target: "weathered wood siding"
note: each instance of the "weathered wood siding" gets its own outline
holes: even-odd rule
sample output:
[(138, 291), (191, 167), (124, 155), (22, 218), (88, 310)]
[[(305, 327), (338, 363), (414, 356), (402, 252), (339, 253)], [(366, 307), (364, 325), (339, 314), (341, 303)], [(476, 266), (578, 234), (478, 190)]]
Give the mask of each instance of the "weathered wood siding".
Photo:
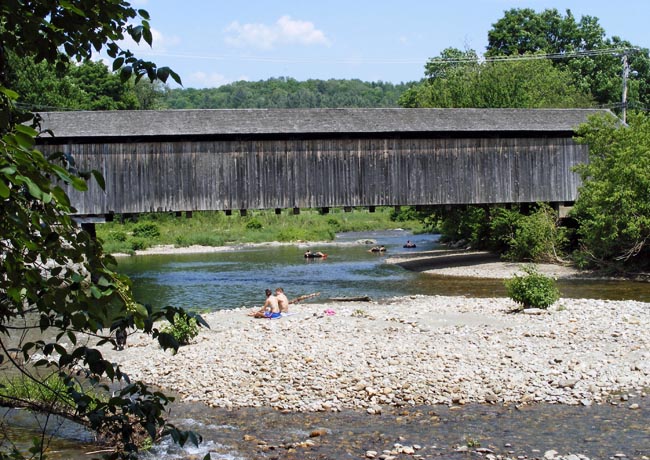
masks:
[(93, 183), (87, 193), (69, 191), (74, 207), (83, 215), (161, 211), (220, 210), (397, 205), (424, 205), (543, 202), (570, 202), (576, 200), (579, 177), (571, 171), (573, 166), (587, 161), (587, 147), (575, 143), (568, 137), (503, 137), (469, 138), (339, 138), (268, 140), (181, 141), (43, 145), (43, 151), (63, 150), (73, 155), (80, 169), (98, 169), (106, 179), (106, 192)]

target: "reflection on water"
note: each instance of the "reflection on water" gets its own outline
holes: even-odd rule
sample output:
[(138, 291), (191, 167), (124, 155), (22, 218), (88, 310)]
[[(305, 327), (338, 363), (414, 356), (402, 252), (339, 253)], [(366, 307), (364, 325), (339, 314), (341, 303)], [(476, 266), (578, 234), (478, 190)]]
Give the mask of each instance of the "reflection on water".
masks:
[[(204, 311), (258, 305), (262, 302), (264, 289), (282, 286), (290, 298), (315, 292), (322, 292), (317, 301), (323, 301), (330, 297), (353, 296), (369, 296), (375, 299), (404, 295), (456, 295), (474, 297), (506, 296), (502, 280), (439, 277), (408, 271), (396, 266), (384, 264), (385, 254), (367, 252), (370, 246), (350, 244), (358, 240), (371, 239), (386, 246), (388, 255), (413, 252), (402, 247), (408, 238), (417, 244), (417, 251), (438, 249), (438, 235), (415, 235), (402, 231), (382, 232), (347, 233), (339, 236), (334, 244), (291, 246), (269, 246), (206, 254), (137, 256), (120, 259), (118, 269), (133, 278), (136, 296), (143, 302), (155, 305), (172, 305)], [(619, 300), (626, 299), (650, 301), (650, 283), (638, 283), (626, 281), (602, 281), (573, 280), (558, 282), (562, 296)], [(303, 254), (308, 247), (328, 253), (327, 259), (304, 259)]]

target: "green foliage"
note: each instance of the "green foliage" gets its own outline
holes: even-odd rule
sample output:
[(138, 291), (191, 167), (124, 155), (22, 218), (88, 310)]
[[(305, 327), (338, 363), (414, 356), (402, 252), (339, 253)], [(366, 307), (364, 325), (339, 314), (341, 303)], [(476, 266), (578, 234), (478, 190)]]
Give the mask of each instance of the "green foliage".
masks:
[(463, 240), (469, 244), (473, 249), (482, 249), (486, 248), (489, 240), (489, 223), (486, 208), (475, 206), (470, 206), (465, 208), (460, 208), (456, 207), (449, 210), (439, 208), (435, 210), (436, 217), (440, 222), (439, 228), (441, 233), (440, 242), (455, 242)]
[(398, 222), (405, 222), (416, 221), (421, 220), (426, 217), (430, 214), (430, 208), (425, 208), (419, 212), (416, 208), (412, 206), (404, 206), (399, 208), (400, 209), (395, 208), (391, 211), (390, 216), (391, 221)]
[(133, 79), (123, 84), (118, 73), (110, 70), (103, 62), (85, 61), (80, 64), (68, 63), (53, 64), (43, 61), (38, 62), (31, 56), (18, 56), (9, 52), (7, 57), (10, 68), (7, 77), (7, 85), (21, 95), (20, 104), (34, 110), (42, 111), (61, 110), (121, 110), (158, 108), (160, 99), (163, 95), (160, 83), (152, 82), (146, 77), (135, 84)]
[[(595, 16), (584, 16), (578, 21), (568, 9), (564, 16), (555, 9), (546, 9), (539, 13), (529, 8), (508, 10), (501, 19), (496, 22), (488, 33), (487, 56), (520, 56), (525, 54), (540, 53), (559, 55), (574, 52), (588, 53), (593, 50), (634, 48), (631, 43), (617, 37), (607, 38), (604, 30)], [(611, 52), (577, 58), (553, 60), (553, 66), (570, 74), (573, 86), (590, 95), (599, 105), (611, 104), (615, 107), (620, 107), (621, 75), (620, 53)], [(629, 81), (628, 107), (648, 107), (650, 103), (650, 56), (647, 48), (630, 53), (629, 61), (631, 69), (637, 76)]]
[[(47, 158), (36, 148), (36, 138), (39, 134), (39, 118), (18, 108), (16, 102), (21, 96), (9, 75), (14, 71), (10, 55), (30, 59), (35, 64), (54, 65), (61, 76), (71, 61), (81, 62), (89, 59), (94, 51), (104, 49), (113, 62), (112, 71), (118, 71), (122, 83), (132, 78), (137, 82), (145, 76), (151, 80), (180, 79), (171, 70), (137, 58), (129, 51), (121, 49), (116, 41), (129, 37), (137, 43), (143, 40), (150, 44), (152, 36), (146, 11), (132, 9), (127, 2), (66, 1), (36, 0), (29, 2), (0, 2), (0, 206), (0, 259), (3, 269), (0, 278), (0, 350), (0, 364), (4, 375), (12, 368), (39, 387), (50, 386), (46, 375), (57, 374), (65, 387), (65, 394), (51, 385), (58, 404), (73, 405), (67, 416), (99, 434), (117, 433), (111, 444), (116, 448), (109, 458), (133, 458), (143, 433), (156, 440), (161, 433), (168, 433), (181, 444), (188, 440), (199, 441), (196, 434), (178, 430), (166, 421), (166, 407), (172, 400), (161, 392), (153, 392), (141, 382), (131, 382), (118, 366), (105, 359), (94, 345), (78, 340), (78, 335), (96, 337), (99, 345), (111, 342), (110, 328), (132, 327), (152, 336), (164, 348), (177, 347), (177, 343), (154, 328), (155, 321), (183, 313), (182, 309), (167, 307), (155, 311), (136, 302), (132, 294), (130, 280), (112, 270), (115, 260), (106, 255), (101, 244), (76, 226), (70, 217), (71, 206), (63, 187), (64, 183), (79, 191), (87, 190), (87, 180), (95, 176), (102, 187), (103, 181), (98, 172), (70, 170), (62, 152)], [(36, 403), (31, 397), (9, 393), (9, 387), (0, 385), (0, 399), (12, 398), (12, 404), (38, 411), (55, 412), (55, 406)], [(43, 457), (42, 437), (30, 453), (39, 458)], [(11, 457), (20, 458), (21, 452), (12, 452)]]
[[(11, 378), (4, 378), (0, 379), (0, 386), (2, 389), (0, 396), (0, 404), (7, 406), (12, 406), (14, 401), (22, 401), (26, 404), (31, 403), (38, 405), (51, 405), (63, 411), (67, 410), (70, 411), (74, 410), (74, 401), (67, 393), (67, 386), (65, 382), (58, 374), (54, 373), (41, 380), (34, 380), (28, 377), (22, 375)], [(77, 391), (82, 391), (78, 384), (75, 389)]]
[(491, 214), (490, 227), (491, 249), (499, 250), (505, 259), (519, 261), (544, 262), (553, 262), (558, 260), (562, 248), (566, 243), (565, 231), (559, 227), (557, 213), (547, 205), (541, 203), (531, 214), (525, 215), (516, 210), (510, 210), (503, 208), (495, 208)]
[(164, 82), (170, 77), (180, 84), (180, 77), (167, 67), (158, 68), (154, 63), (138, 59), (128, 50), (123, 49), (114, 41), (128, 37), (137, 43), (144, 41), (151, 46), (152, 38), (148, 13), (144, 10), (135, 10), (126, 2), (105, 2), (98, 6), (94, 0), (80, 0), (72, 4), (68, 2), (36, 1), (27, 3), (21, 2), (20, 7), (13, 2), (3, 2), (0, 6), (0, 16), (4, 25), (0, 31), (0, 41), (6, 49), (20, 56), (32, 56), (37, 64), (44, 61), (56, 65), (61, 72), (71, 60), (86, 61), (91, 59), (95, 50), (105, 48), (108, 55), (113, 61), (113, 70), (119, 70), (122, 81), (126, 81), (133, 75), (138, 81), (145, 75), (152, 81), (157, 79)]
[(481, 446), (481, 443), (479, 439), (471, 437), (472, 436), (466, 436), (465, 441), (466, 446), (469, 448), (477, 448)]
[(125, 242), (127, 240), (127, 236), (126, 232), (122, 231), (115, 231), (110, 234), (110, 239), (121, 242)]
[(400, 104), (405, 107), (434, 107), (451, 108), (456, 107), (479, 108), (535, 108), (566, 107), (588, 107), (593, 104), (590, 95), (582, 91), (574, 84), (570, 72), (556, 68), (549, 60), (530, 60), (506, 62), (463, 63), (447, 64), (443, 67), (444, 62), (439, 58), (434, 58), (427, 63), (428, 78), (418, 85), (413, 86), (400, 97)]
[(437, 208), (421, 211), (419, 215), (421, 220), (441, 234), (440, 242), (453, 243), (461, 242), (475, 249), (485, 249), (498, 252), (506, 259), (519, 261), (542, 262), (555, 262), (560, 258), (567, 243), (566, 230), (560, 227), (556, 212), (545, 204), (537, 204), (531, 212), (522, 212), (521, 208), (509, 209), (497, 206), (489, 207), (480, 206), (458, 207), (449, 209)]
[(589, 260), (598, 267), (628, 270), (647, 270), (650, 265), (650, 119), (647, 115), (631, 113), (628, 119), (629, 125), (624, 127), (615, 117), (600, 117), (592, 119), (578, 130), (578, 141), (589, 145), (590, 162), (578, 168), (583, 184), (572, 212), (579, 224), (579, 235), (582, 246), (581, 263)]
[(279, 230), (276, 237), (277, 241), (282, 242), (314, 241), (324, 241), (331, 240), (335, 237), (334, 233), (327, 229), (315, 229), (295, 227), (287, 227)]
[(170, 335), (177, 341), (179, 345), (188, 345), (192, 340), (198, 336), (199, 330), (196, 319), (186, 315), (175, 314), (172, 322), (167, 326), (163, 328), (161, 332)]
[(327, 225), (332, 228), (333, 231), (338, 232), (341, 227), (341, 221), (335, 217), (331, 217), (327, 219)]
[(173, 243), (174, 244), (179, 247), (186, 247), (195, 245), (204, 246), (223, 246), (225, 243), (224, 237), (214, 232), (199, 232), (186, 235), (178, 235)]
[[(168, 213), (149, 214), (145, 216), (141, 216), (137, 222), (126, 220), (122, 223), (116, 221), (99, 225), (97, 229), (98, 237), (106, 242), (105, 247), (108, 252), (133, 253), (132, 238), (123, 243), (116, 241), (115, 235), (134, 233), (134, 227), (146, 223), (154, 223), (160, 231), (160, 236), (156, 238), (156, 243), (176, 245), (182, 247), (194, 245), (217, 246), (233, 243), (254, 243), (272, 241), (290, 242), (303, 241), (328, 241), (334, 239), (336, 232), (406, 228), (418, 232), (422, 231), (422, 225), (418, 220), (406, 218), (412, 214), (405, 208), (404, 220), (398, 221), (391, 220), (392, 208), (377, 208), (376, 213), (369, 213), (366, 209), (360, 208), (347, 213), (338, 208), (332, 208), (329, 214), (323, 214), (317, 210), (301, 210), (301, 214), (297, 215), (287, 212), (277, 216), (273, 210), (259, 211), (249, 211), (249, 217), (242, 218), (237, 215), (226, 216), (223, 212), (195, 212), (191, 219), (180, 218)], [(250, 221), (256, 223), (249, 228)], [(146, 240), (147, 245), (152, 241)]]
[(143, 250), (149, 247), (149, 244), (147, 240), (143, 238), (137, 238), (137, 237), (129, 240), (129, 244), (132, 251)]
[(255, 218), (253, 218), (246, 223), (246, 228), (250, 230), (259, 230), (263, 228), (263, 225), (261, 221)]
[[(564, 16), (555, 9), (547, 9), (539, 13), (529, 8), (515, 9), (505, 11), (504, 17), (497, 21), (488, 33), (487, 61), (479, 61), (476, 51), (447, 48), (437, 57), (430, 59), (425, 66), (425, 79), (417, 84), (413, 84), (400, 96), (399, 103), (402, 107), (466, 107), (489, 108), (510, 107), (517, 108), (588, 107), (596, 105), (617, 108), (621, 107), (621, 53), (627, 53), (629, 65), (635, 77), (628, 80), (627, 107), (645, 109), (650, 106), (650, 53), (647, 48), (639, 49), (629, 42), (616, 37), (607, 38), (596, 17), (584, 16), (578, 22), (568, 9)], [(565, 59), (536, 59), (548, 54), (558, 56), (567, 55)], [(583, 53), (578, 57), (568, 57), (572, 53)], [(502, 59), (507, 56), (517, 57), (517, 59)]]
[(159, 227), (156, 223), (150, 222), (142, 222), (134, 225), (132, 232), (134, 237), (138, 237), (152, 239), (158, 238), (160, 235), (160, 231)]
[(176, 109), (258, 108), (327, 108), (350, 107), (396, 107), (399, 96), (408, 85), (383, 82), (363, 82), (359, 80), (318, 80), (312, 79), (300, 82), (292, 78), (281, 77), (255, 82), (241, 81), (214, 88), (196, 89), (192, 88), (168, 90), (161, 103), (166, 107)]
[(524, 308), (539, 308), (546, 309), (559, 299), (559, 292), (553, 279), (539, 273), (534, 266), (528, 266), (523, 269), (526, 274), (522, 276), (516, 275), (512, 278), (504, 282), (509, 297)]

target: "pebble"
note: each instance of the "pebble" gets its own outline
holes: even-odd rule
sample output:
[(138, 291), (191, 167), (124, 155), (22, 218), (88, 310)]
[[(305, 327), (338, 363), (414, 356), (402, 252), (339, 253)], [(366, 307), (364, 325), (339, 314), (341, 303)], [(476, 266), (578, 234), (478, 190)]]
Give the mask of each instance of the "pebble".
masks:
[[(521, 406), (535, 402), (587, 405), (629, 400), (628, 394), (642, 395), (639, 389), (650, 387), (650, 371), (629, 371), (633, 368), (648, 370), (650, 338), (644, 325), (650, 323), (650, 304), (636, 301), (610, 301), (594, 299), (560, 299), (561, 308), (552, 307), (539, 315), (512, 314), (517, 305), (507, 298), (474, 298), (443, 296), (408, 296), (369, 303), (300, 304), (292, 306), (293, 315), (272, 321), (247, 317), (245, 308), (204, 314), (212, 329), (203, 329), (193, 344), (182, 347), (175, 356), (164, 352), (146, 336), (131, 333), (127, 348), (119, 353), (106, 346), (99, 348), (109, 360), (119, 363), (131, 378), (176, 391), (183, 400), (201, 401), (213, 407), (229, 408), (269, 406), (281, 411), (303, 412), (357, 410), (373, 415), (381, 414), (383, 406), (408, 408), (417, 405), (459, 405), (480, 402)], [(321, 316), (325, 308), (337, 311), (335, 316)], [(358, 308), (368, 312), (368, 316), (353, 315)], [(638, 403), (628, 405), (628, 409), (639, 409)], [(611, 332), (611, 324), (616, 324), (616, 335)]]

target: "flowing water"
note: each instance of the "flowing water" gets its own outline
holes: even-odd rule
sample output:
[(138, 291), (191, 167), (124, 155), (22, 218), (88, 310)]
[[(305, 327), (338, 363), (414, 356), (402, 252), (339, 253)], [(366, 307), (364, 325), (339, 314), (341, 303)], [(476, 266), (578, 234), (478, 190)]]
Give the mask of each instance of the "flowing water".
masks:
[[(384, 263), (386, 256), (413, 252), (402, 247), (408, 239), (416, 243), (416, 251), (438, 249), (438, 235), (412, 235), (403, 231), (348, 233), (338, 236), (333, 244), (285, 246), (244, 247), (233, 251), (203, 254), (135, 256), (118, 259), (119, 270), (133, 278), (135, 294), (140, 301), (157, 305), (173, 305), (201, 311), (208, 311), (244, 306), (260, 305), (264, 298), (264, 289), (282, 286), (290, 298), (315, 292), (322, 293), (315, 301), (323, 301), (330, 297), (353, 296), (369, 296), (376, 299), (405, 295), (459, 295), (473, 297), (505, 296), (505, 289), (501, 280), (439, 277), (408, 271), (397, 266)], [(563, 297), (585, 298), (650, 300), (650, 283), (639, 283), (624, 281), (571, 280), (558, 282)], [(370, 239), (388, 248), (385, 254), (368, 252), (369, 245), (352, 244), (357, 241)], [(327, 259), (304, 259), (303, 254), (307, 248), (328, 253)]]
[[(563, 454), (583, 454), (593, 459), (621, 457), (640, 459), (650, 457), (650, 400), (635, 393), (630, 398), (640, 405), (639, 410), (629, 410), (628, 405), (572, 406), (535, 405), (519, 409), (514, 407), (471, 405), (455, 408), (435, 406), (394, 410), (388, 408), (380, 415), (371, 416), (360, 412), (286, 414), (264, 409), (242, 409), (231, 411), (210, 408), (199, 404), (178, 403), (173, 407), (171, 421), (181, 428), (195, 430), (205, 437), (200, 447), (178, 448), (165, 440), (144, 457), (151, 459), (203, 458), (209, 452), (212, 459), (324, 459), (363, 458), (365, 451), (391, 449), (395, 443), (423, 446), (419, 453), (426, 458), (468, 458), (468, 453), (456, 452), (459, 446), (477, 446), (517, 458), (541, 458), (546, 450), (554, 449)], [(283, 287), (290, 298), (314, 292), (322, 293), (315, 301), (344, 296), (368, 296), (378, 299), (402, 295), (461, 295), (473, 297), (505, 296), (503, 281), (437, 277), (409, 271), (383, 262), (388, 255), (368, 252), (369, 246), (351, 244), (358, 240), (371, 239), (386, 246), (387, 254), (408, 253), (402, 246), (408, 238), (416, 243), (418, 251), (438, 248), (436, 235), (411, 235), (402, 231), (341, 234), (334, 244), (250, 247), (233, 251), (204, 254), (140, 256), (119, 259), (119, 270), (133, 278), (135, 294), (140, 301), (157, 305), (174, 305), (201, 311), (260, 305), (265, 288)], [(562, 296), (623, 300), (630, 299), (650, 302), (650, 283), (572, 280), (559, 282)], [(60, 429), (61, 438), (55, 441), (51, 458), (88, 459), (86, 452), (96, 448), (85, 444), (86, 438), (74, 430)], [(303, 254), (307, 248), (328, 253), (327, 259), (304, 259)], [(313, 446), (294, 447), (308, 438), (314, 442)], [(309, 437), (315, 429), (323, 436)]]

